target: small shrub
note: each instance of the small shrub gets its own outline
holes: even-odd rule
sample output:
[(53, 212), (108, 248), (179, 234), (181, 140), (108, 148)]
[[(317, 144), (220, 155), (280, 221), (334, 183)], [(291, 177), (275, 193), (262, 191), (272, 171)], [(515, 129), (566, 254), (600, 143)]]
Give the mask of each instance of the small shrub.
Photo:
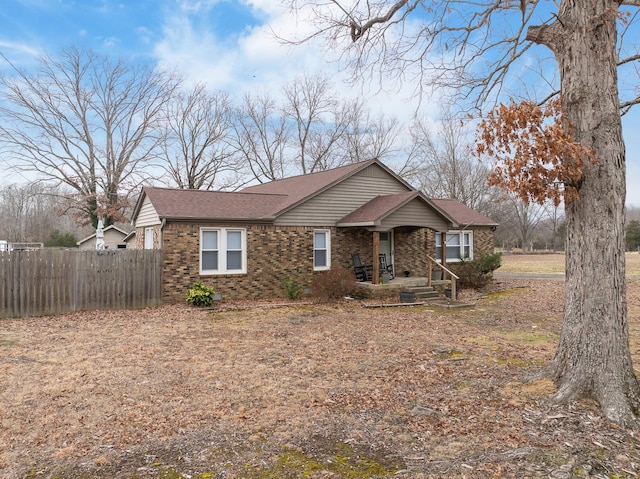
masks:
[(462, 261), (456, 265), (454, 270), (457, 276), (459, 276), (458, 286), (461, 288), (472, 288), (479, 289), (487, 285), (491, 281), (491, 276), (482, 273), (473, 261)]
[(46, 247), (69, 247), (73, 248), (77, 247), (77, 241), (76, 237), (72, 234), (68, 232), (60, 232), (59, 230), (55, 230), (50, 233), (49, 237), (45, 240), (44, 245)]
[(354, 275), (352, 271), (345, 268), (338, 267), (318, 274), (314, 276), (312, 285), (313, 295), (323, 300), (337, 300), (350, 295), (356, 295), (357, 291), (357, 287)]
[(285, 275), (281, 283), (285, 294), (288, 299), (295, 300), (301, 297), (304, 291), (304, 286), (298, 275), (293, 276), (289, 275)]
[(482, 274), (488, 274), (501, 267), (501, 261), (502, 253), (498, 252), (496, 253), (488, 253), (482, 254), (473, 260), (473, 262)]
[(208, 307), (212, 305), (214, 301), (214, 297), (216, 293), (213, 287), (206, 287), (203, 283), (199, 282), (195, 282), (192, 288), (188, 290), (186, 297), (186, 301), (191, 304), (195, 306), (202, 307)]
[(492, 272), (501, 266), (501, 253), (488, 253), (480, 255), (473, 260), (463, 260), (455, 266), (455, 272), (460, 277), (459, 286), (463, 288), (472, 288), (479, 289), (487, 285), (492, 279)]

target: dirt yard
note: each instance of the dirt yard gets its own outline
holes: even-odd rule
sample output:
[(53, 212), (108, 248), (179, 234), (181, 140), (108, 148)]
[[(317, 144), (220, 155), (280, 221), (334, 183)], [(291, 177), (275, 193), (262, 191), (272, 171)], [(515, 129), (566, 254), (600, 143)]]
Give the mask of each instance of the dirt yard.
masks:
[[(619, 429), (602, 418), (596, 406), (587, 401), (567, 407), (553, 407), (545, 402), (554, 385), (534, 377), (554, 354), (562, 309), (562, 281), (496, 281), (488, 293), (464, 292), (464, 299), (476, 305), (472, 310), (447, 310), (424, 307), (365, 308), (357, 301), (335, 304), (253, 305), (249, 308), (205, 311), (176, 306), (144, 311), (95, 312), (36, 319), (0, 320), (0, 478), (159, 478), (163, 479), (264, 478), (527, 478), (634, 478), (640, 474), (640, 432)], [(637, 365), (640, 358), (640, 280), (630, 280), (628, 296), (633, 355)]]

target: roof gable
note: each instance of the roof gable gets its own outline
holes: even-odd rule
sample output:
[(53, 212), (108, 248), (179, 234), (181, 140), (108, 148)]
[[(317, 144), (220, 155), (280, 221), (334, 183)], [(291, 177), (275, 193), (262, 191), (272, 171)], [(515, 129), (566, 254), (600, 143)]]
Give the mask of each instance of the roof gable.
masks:
[(299, 175), (248, 187), (241, 192), (253, 193), (285, 194), (288, 198), (281, 204), (281, 208), (276, 215), (280, 215), (334, 187), (373, 165), (377, 166), (408, 190), (414, 190), (410, 185), (377, 159), (368, 160), (318, 172), (303, 175)]
[(456, 227), (458, 226), (455, 221), (439, 208), (434, 206), (430, 201), (419, 192), (414, 190), (395, 194), (377, 196), (340, 220), (337, 226), (359, 226), (376, 227), (382, 225), (385, 219), (398, 212), (404, 211), (409, 204), (415, 204), (419, 211), (420, 219), (415, 214), (415, 209), (413, 214), (414, 220), (424, 220), (425, 211), (431, 219), (430, 224), (445, 225)]
[(417, 191), (407, 191), (409, 192), (389, 195), (381, 195), (374, 198), (370, 201), (343, 218), (337, 223), (340, 225), (373, 224), (378, 222), (383, 218), (394, 211), (405, 203), (418, 195)]
[[(103, 233), (112, 232), (121, 235), (124, 239), (128, 234), (127, 232), (119, 228), (114, 225), (111, 225), (103, 229)], [(91, 240), (96, 238), (96, 232), (76, 242), (77, 245), (81, 245)]]

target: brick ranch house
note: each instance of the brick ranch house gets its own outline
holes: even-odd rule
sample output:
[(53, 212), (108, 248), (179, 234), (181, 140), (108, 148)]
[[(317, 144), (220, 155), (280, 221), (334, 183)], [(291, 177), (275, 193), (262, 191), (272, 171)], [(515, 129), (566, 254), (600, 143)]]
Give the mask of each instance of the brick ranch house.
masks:
[[(412, 276), (425, 276), (429, 270), (429, 256), (450, 262), (493, 250), (493, 232), (497, 223), (454, 200), (430, 200), (377, 160), (373, 159), (325, 171), (288, 178), (248, 187), (238, 192), (227, 192), (144, 187), (134, 209), (132, 220), (135, 230), (134, 248), (162, 249), (163, 301), (182, 302), (187, 291), (196, 280), (213, 287), (226, 299), (257, 299), (283, 296), (282, 280), (287, 275), (297, 275), (309, 285), (313, 275), (338, 267), (352, 269), (352, 254), (358, 253), (363, 263), (375, 265), (373, 259), (383, 252), (398, 274), (410, 270)], [(374, 282), (380, 273), (376, 264), (374, 272)], [(443, 253), (441, 246), (443, 238), (446, 246)]]

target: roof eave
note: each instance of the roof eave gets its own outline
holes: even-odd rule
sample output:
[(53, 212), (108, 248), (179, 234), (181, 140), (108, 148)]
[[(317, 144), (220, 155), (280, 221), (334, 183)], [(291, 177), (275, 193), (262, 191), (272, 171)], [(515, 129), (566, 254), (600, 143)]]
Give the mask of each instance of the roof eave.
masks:
[(132, 213), (131, 218), (131, 224), (134, 225), (137, 217), (139, 213), (142, 206), (143, 201), (146, 196), (145, 187), (143, 186), (141, 190), (141, 192), (137, 200)]
[(222, 222), (245, 223), (273, 223), (277, 217), (273, 216), (268, 216), (256, 218), (252, 218), (214, 217), (179, 216), (163, 215), (159, 215), (160, 220), (164, 220), (167, 222), (192, 222), (196, 221), (213, 222)]
[(351, 222), (337, 223), (336, 226), (345, 228), (348, 227), (367, 227), (378, 226), (380, 222), (374, 221), (365, 221), (361, 222)]

